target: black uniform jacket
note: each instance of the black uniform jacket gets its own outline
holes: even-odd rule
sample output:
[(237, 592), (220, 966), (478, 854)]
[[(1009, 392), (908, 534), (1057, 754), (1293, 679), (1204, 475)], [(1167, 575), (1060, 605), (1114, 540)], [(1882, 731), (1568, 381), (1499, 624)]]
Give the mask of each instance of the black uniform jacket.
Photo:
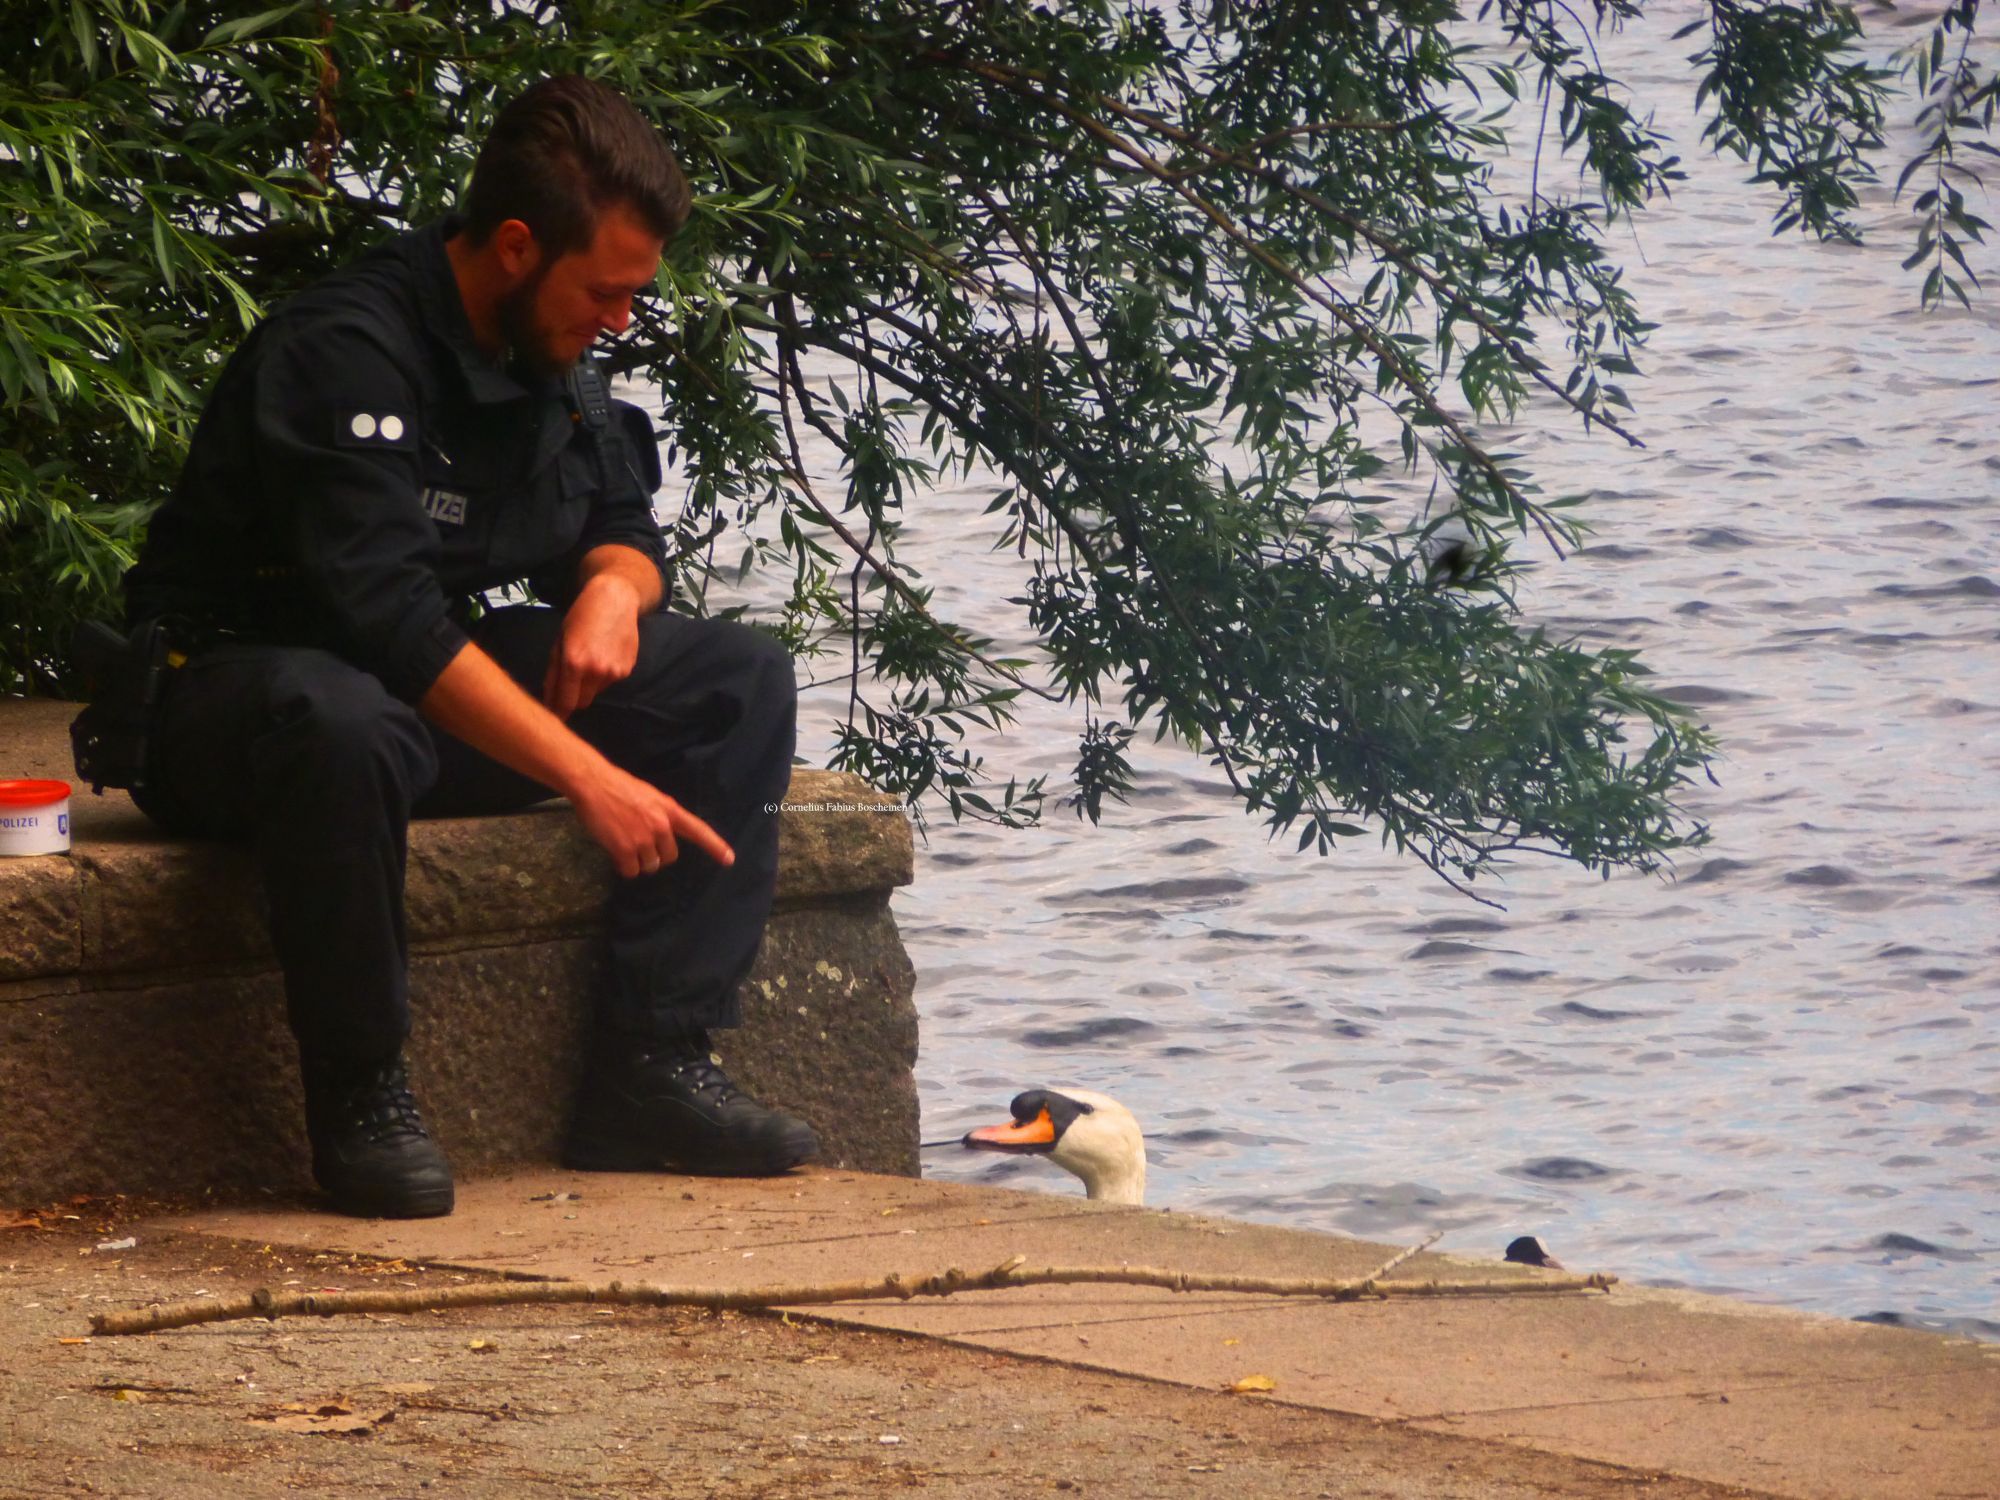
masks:
[(561, 606), (574, 595), (577, 563), (590, 548), (612, 542), (635, 548), (665, 570), (664, 544), (650, 504), (661, 477), (651, 424), (639, 409), (614, 401), (607, 412), (578, 410), (567, 382), (501, 368), (476, 348), (445, 249), (452, 219), (393, 240), (273, 310), (227, 363), (203, 413), (175, 492), (152, 520), (142, 556), (125, 580), (130, 620), (182, 616), (198, 640), (216, 633), (328, 649), (373, 673), (405, 701), (417, 702), (465, 642), (470, 599), (526, 578), (542, 598)]

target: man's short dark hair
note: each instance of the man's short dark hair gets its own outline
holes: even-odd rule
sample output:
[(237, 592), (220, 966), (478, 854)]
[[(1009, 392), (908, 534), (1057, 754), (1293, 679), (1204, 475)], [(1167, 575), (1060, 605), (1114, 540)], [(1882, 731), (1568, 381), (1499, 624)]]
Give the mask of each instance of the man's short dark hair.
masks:
[(662, 135), (628, 100), (604, 83), (576, 75), (547, 78), (531, 86), (501, 112), (479, 153), (464, 206), (466, 232), (474, 245), (484, 243), (505, 220), (525, 222), (550, 260), (590, 246), (602, 211), (622, 203), (664, 240), (673, 238), (690, 214), (690, 192), (684, 175)]

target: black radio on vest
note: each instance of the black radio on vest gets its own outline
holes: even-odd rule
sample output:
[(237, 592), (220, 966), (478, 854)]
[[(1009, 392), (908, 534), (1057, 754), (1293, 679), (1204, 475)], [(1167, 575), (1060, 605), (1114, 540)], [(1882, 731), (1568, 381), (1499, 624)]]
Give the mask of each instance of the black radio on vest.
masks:
[(603, 374), (591, 360), (584, 358), (571, 367), (565, 378), (565, 382), (573, 419), (595, 434), (608, 427), (611, 415), (610, 394)]

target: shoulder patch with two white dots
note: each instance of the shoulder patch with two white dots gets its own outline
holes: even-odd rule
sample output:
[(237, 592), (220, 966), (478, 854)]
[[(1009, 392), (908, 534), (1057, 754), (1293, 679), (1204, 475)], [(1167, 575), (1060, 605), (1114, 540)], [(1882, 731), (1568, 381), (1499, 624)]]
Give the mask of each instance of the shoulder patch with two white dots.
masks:
[(382, 448), (411, 450), (416, 447), (415, 423), (407, 414), (381, 410), (337, 411), (333, 439), (336, 446), (355, 448)]

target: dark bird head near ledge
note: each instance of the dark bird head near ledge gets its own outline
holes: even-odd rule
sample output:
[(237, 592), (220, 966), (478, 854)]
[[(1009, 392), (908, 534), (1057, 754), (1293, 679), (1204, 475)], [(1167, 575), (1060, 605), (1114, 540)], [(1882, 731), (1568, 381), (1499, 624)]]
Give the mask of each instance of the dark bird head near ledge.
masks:
[(1555, 1269), (1564, 1269), (1562, 1263), (1553, 1257), (1535, 1236), (1519, 1236), (1505, 1248), (1504, 1259), (1508, 1262)]

